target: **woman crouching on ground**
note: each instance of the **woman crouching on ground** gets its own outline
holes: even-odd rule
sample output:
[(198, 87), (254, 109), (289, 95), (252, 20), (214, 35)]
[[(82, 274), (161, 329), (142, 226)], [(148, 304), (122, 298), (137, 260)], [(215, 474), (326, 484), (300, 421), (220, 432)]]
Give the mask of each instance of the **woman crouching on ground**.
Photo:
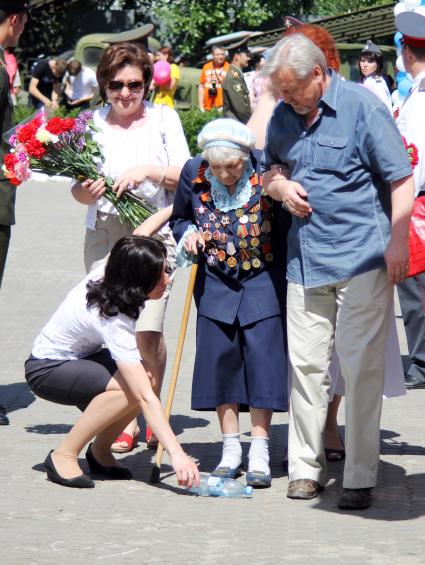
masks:
[(25, 365), (27, 382), (34, 393), (44, 399), (61, 404), (77, 406), (83, 414), (59, 446), (47, 456), (44, 465), (49, 479), (65, 487), (92, 488), (96, 484), (83, 473), (78, 463), (78, 456), (86, 444), (93, 440), (85, 454), (91, 472), (112, 479), (132, 479), (131, 471), (120, 466), (110, 451), (111, 445), (120, 431), (141, 412), (170, 456), (179, 484), (189, 486), (200, 481), (197, 467), (182, 450), (165, 417), (159, 400), (153, 391), (139, 354), (136, 342), (135, 323), (146, 300), (160, 299), (168, 283), (166, 248), (162, 242), (146, 237), (133, 235), (121, 238), (114, 246), (106, 265), (93, 271), (71, 291), (35, 340), (31, 355)]

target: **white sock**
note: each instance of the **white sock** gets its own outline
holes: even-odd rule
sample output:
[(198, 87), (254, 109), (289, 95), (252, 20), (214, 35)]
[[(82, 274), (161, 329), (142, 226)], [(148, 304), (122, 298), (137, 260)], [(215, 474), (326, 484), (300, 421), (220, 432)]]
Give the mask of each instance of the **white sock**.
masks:
[(253, 437), (251, 441), (251, 445), (249, 453), (249, 461), (248, 472), (257, 471), (263, 472), (267, 475), (270, 474), (268, 445), (269, 439), (268, 437)]
[(222, 458), (218, 466), (219, 467), (228, 467), (232, 469), (235, 469), (239, 467), (242, 461), (242, 448), (239, 439), (240, 433), (236, 433), (234, 434), (223, 434), (223, 447)]

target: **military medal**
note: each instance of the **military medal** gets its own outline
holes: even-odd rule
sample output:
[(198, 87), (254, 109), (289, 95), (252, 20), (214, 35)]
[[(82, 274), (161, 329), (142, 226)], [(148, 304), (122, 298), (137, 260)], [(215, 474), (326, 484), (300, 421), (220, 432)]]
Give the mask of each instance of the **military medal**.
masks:
[(269, 262), (273, 261), (273, 254), (269, 252), (265, 255), (265, 259), (268, 263)]
[(240, 217), (244, 216), (244, 210), (239, 208), (235, 211), (235, 215), (239, 218), (242, 218)]
[(258, 215), (254, 213), (252, 213), (248, 216), (250, 224), (251, 223), (254, 224), (256, 223), (258, 219)]
[(227, 235), (225, 233), (221, 233), (220, 238), (221, 243), (223, 243), (223, 244), (227, 242)]
[(211, 255), (207, 257), (207, 264), (210, 266), (214, 266), (216, 263), (217, 262), (215, 257)]
[(248, 250), (244, 249), (241, 249), (240, 252), (240, 256), (242, 260), (248, 260), (250, 258), (250, 254)]
[(260, 243), (259, 239), (257, 237), (253, 237), (255, 238), (252, 238), (250, 243), (252, 247), (258, 247)]
[(247, 244), (246, 240), (242, 239), (239, 242), (239, 248), (241, 249), (245, 249), (247, 248)]
[(258, 237), (260, 234), (260, 228), (259, 224), (252, 224), (249, 230), (249, 234), (253, 237)]
[(212, 236), (211, 232), (207, 230), (202, 233), (203, 239), (206, 241), (211, 241), (212, 237)]
[(220, 232), (217, 230), (215, 231), (214, 231), (212, 236), (215, 241), (220, 240), (220, 236), (221, 236)]
[(237, 235), (239, 239), (242, 239), (248, 236), (248, 230), (246, 226), (242, 224), (237, 227)]
[(237, 261), (235, 257), (229, 257), (227, 260), (227, 264), (229, 267), (230, 268), (235, 268), (237, 264)]
[(250, 261), (247, 260), (242, 262), (242, 269), (246, 271), (250, 270), (251, 269), (251, 265)]
[(210, 222), (214, 222), (216, 219), (216, 215), (214, 213), (210, 213), (209, 216), (209, 218)]
[(225, 261), (226, 255), (225, 251), (221, 249), (217, 252), (217, 257), (218, 261), (222, 262)]
[(251, 213), (258, 213), (256, 212), (260, 211), (260, 205), (258, 201), (254, 206), (251, 207), (250, 212)]
[(222, 225), (218, 222), (217, 222), (214, 224), (216, 229), (219, 229), (221, 226)]
[(262, 250), (264, 254), (268, 253), (271, 249), (271, 244), (268, 242), (267, 242), (262, 245)]
[(227, 254), (231, 256), (235, 255), (237, 250), (232, 240), (227, 243), (226, 250)]
[(244, 214), (245, 215), (243, 215), (239, 218), (239, 222), (242, 224), (244, 224), (248, 223), (248, 216)]
[(221, 218), (221, 224), (224, 226), (226, 226), (230, 224), (230, 220), (229, 216), (226, 215)]
[(255, 268), (259, 268), (261, 266), (261, 262), (258, 258), (254, 258), (252, 261), (252, 266)]

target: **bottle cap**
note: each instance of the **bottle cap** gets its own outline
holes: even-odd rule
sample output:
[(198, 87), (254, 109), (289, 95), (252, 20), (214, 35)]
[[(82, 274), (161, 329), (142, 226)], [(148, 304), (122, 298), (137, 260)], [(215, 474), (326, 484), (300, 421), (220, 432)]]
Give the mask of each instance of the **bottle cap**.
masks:
[(245, 496), (248, 497), (252, 497), (253, 489), (253, 487), (251, 486), (246, 486), (245, 489)]

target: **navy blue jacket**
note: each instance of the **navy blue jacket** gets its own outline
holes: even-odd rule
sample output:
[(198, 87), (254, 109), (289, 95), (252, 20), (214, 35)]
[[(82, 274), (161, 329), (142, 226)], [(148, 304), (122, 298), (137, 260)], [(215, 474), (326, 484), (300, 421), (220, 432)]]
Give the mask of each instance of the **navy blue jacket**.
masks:
[(234, 324), (237, 320), (242, 327), (272, 316), (280, 315), (284, 309), (285, 297), (286, 236), (290, 220), (279, 204), (261, 194), (261, 187), (258, 181), (260, 153), (256, 151), (251, 157), (254, 170), (258, 172), (251, 180), (253, 186), (250, 200), (240, 209), (224, 213), (216, 209), (210, 195), (210, 185), (203, 175), (207, 164), (200, 156), (188, 161), (182, 171), (175, 198), (172, 217), (170, 222), (176, 242), (180, 240), (189, 225), (195, 225), (203, 234), (207, 246), (200, 260), (194, 294), (198, 314), (228, 324)]

